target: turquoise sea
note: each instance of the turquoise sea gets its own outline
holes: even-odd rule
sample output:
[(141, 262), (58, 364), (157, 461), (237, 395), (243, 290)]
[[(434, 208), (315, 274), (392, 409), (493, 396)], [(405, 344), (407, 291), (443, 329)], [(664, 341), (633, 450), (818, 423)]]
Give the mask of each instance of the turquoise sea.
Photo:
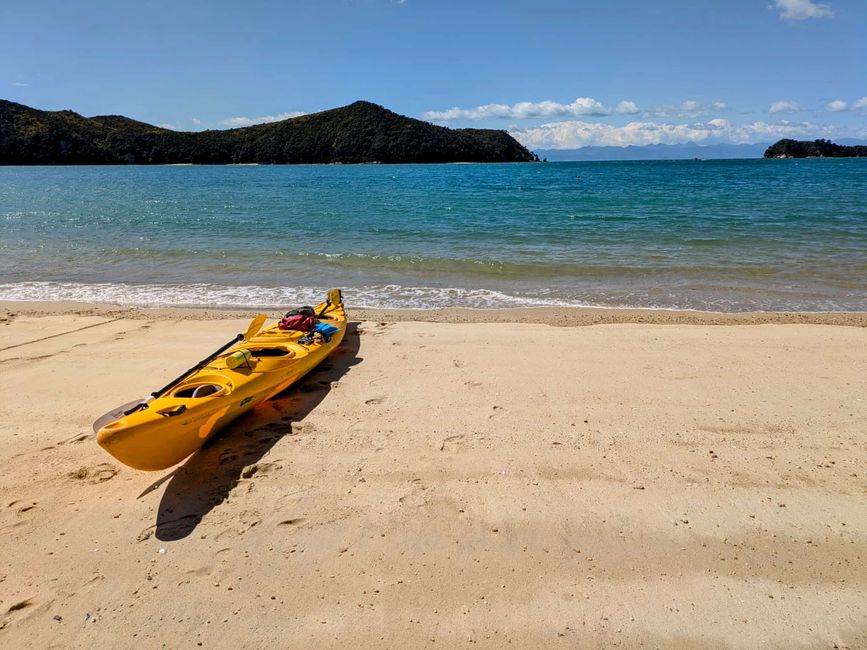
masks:
[(351, 307), (445, 307), (590, 306), (680, 308), (734, 311), (765, 309), (790, 311), (867, 310), (867, 159), (811, 160), (763, 160), (392, 166), (290, 166), (0, 167), (0, 299), (67, 299), (143, 305), (183, 305), (279, 307), (317, 301), (328, 287), (342, 287)]

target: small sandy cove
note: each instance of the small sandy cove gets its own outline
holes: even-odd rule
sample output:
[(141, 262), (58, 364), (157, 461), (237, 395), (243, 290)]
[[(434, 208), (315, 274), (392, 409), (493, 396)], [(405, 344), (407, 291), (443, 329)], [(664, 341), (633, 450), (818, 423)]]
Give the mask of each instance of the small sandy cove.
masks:
[(196, 648), (429, 647), (865, 648), (867, 639), (867, 320), (863, 314), (803, 316), (541, 310), (514, 312), (351, 313), (355, 321), (341, 348), (302, 384), (248, 416), (175, 470), (145, 474), (120, 465), (96, 445), (90, 424), (106, 410), (152, 391), (246, 327), (249, 314), (7, 303), (0, 306), (0, 647)]

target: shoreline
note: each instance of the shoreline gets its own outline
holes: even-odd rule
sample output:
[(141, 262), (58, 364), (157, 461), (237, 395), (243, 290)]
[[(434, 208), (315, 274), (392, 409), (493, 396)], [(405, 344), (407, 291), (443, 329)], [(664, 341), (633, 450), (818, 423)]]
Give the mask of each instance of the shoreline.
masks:
[[(707, 325), (805, 324), (867, 327), (867, 312), (720, 312), (642, 308), (566, 307), (534, 307), (491, 309), (446, 308), (424, 309), (399, 308), (387, 309), (354, 308), (350, 304), (347, 309), (353, 321), (367, 321), (445, 323), (532, 323), (563, 327), (574, 327), (605, 324)], [(114, 304), (67, 301), (14, 301), (0, 300), (0, 319), (7, 320), (20, 316), (34, 317), (63, 315), (100, 316), (113, 318), (171, 320), (224, 320), (250, 317), (263, 312), (275, 318), (282, 312), (271, 309), (180, 307), (144, 307)], [(287, 304), (286, 311), (296, 306)]]

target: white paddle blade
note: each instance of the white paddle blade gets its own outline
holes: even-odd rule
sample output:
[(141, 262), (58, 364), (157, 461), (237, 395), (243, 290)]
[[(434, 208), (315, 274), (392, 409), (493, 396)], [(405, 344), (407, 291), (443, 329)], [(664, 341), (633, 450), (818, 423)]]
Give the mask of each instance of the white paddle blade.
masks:
[(126, 412), (138, 405), (147, 402), (151, 398), (141, 398), (117, 407), (108, 412), (96, 420), (93, 424), (93, 429), (94, 433), (98, 432), (103, 427), (125, 416)]

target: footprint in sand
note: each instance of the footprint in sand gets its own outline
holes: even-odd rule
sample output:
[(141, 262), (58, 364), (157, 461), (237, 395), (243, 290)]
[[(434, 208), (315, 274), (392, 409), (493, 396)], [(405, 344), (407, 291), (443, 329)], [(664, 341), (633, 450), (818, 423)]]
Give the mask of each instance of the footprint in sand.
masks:
[[(261, 432), (262, 435), (257, 435), (256, 440), (257, 444), (264, 445), (280, 438), (282, 434), (287, 433), (291, 428), (291, 420), (279, 420), (265, 425), (255, 432), (257, 433)], [(275, 433), (278, 435), (270, 435)]]
[(462, 434), (455, 435), (449, 436), (443, 439), (440, 447), (440, 451), (444, 451), (452, 448), (459, 445), (466, 437)]
[(77, 434), (70, 438), (62, 441), (58, 445), (69, 444), (73, 444), (78, 443), (95, 438), (95, 434), (91, 433), (86, 433), (82, 434)]
[(9, 614), (24, 609), (33, 605), (31, 597), (29, 598), (14, 604), (8, 608), (6, 613)]
[(250, 479), (259, 472), (260, 468), (259, 464), (252, 464), (252, 465), (244, 467), (241, 472), (241, 478), (246, 479)]
[(253, 477), (254, 475), (260, 477), (268, 476), (273, 471), (279, 471), (283, 467), (277, 464), (275, 460), (271, 462), (257, 463), (245, 467), (241, 473), (241, 478), (249, 479)]
[(150, 525), (142, 530), (136, 537), (136, 542), (142, 542), (150, 538), (158, 526), (160, 533), (160, 539), (164, 540), (173, 539), (178, 539), (187, 535), (192, 529), (196, 527), (202, 516), (195, 514), (190, 514), (171, 520), (161, 521), (157, 524)]
[(84, 481), (91, 484), (97, 484), (105, 482), (112, 479), (118, 474), (119, 470), (114, 466), (108, 463), (103, 463), (90, 467), (83, 467), (68, 474), (69, 477), (75, 480)]
[(488, 419), (492, 419), (504, 413), (504, 407), (497, 405), (492, 405), (492, 413), (488, 417)]
[(284, 526), (282, 525), (291, 526), (295, 526), (303, 523), (306, 519), (299, 517), (297, 518), (292, 518), (288, 519), (278, 522), (277, 526)]
[(86, 588), (101, 582), (105, 579), (102, 574), (96, 573), (86, 580), (81, 584), (81, 588)]
[(214, 570), (212, 566), (207, 565), (194, 569), (186, 570), (185, 575), (191, 575), (199, 577), (204, 577), (208, 576), (212, 574)]
[(11, 623), (32, 617), (38, 613), (46, 611), (51, 605), (53, 601), (37, 605), (32, 598), (26, 598), (11, 605), (6, 611), (4, 616), (0, 620), (0, 630), (4, 629)]
[(413, 487), (409, 492), (398, 499), (399, 503), (403, 505), (408, 505), (416, 507), (421, 507), (427, 504), (430, 498), (428, 487), (423, 484), (420, 478), (416, 478), (411, 481)]
[(238, 522), (240, 525), (238, 529), (238, 534), (244, 534), (245, 532), (261, 523), (262, 519), (260, 513), (256, 510), (244, 510), (237, 517)]
[(381, 322), (373, 325), (372, 327), (368, 328), (357, 327), (355, 331), (356, 335), (368, 335), (377, 336), (383, 334), (387, 330), (390, 325), (387, 323)]
[(382, 403), (386, 400), (384, 396), (379, 396), (366, 400), (365, 403), (367, 405), (377, 405)]
[(292, 424), (293, 434), (297, 435), (302, 433), (308, 435), (315, 434), (317, 430), (315, 426), (311, 423), (307, 422), (296, 422)]
[(224, 465), (232, 462), (236, 460), (238, 456), (234, 448), (223, 449), (220, 454), (218, 460), (218, 465)]

